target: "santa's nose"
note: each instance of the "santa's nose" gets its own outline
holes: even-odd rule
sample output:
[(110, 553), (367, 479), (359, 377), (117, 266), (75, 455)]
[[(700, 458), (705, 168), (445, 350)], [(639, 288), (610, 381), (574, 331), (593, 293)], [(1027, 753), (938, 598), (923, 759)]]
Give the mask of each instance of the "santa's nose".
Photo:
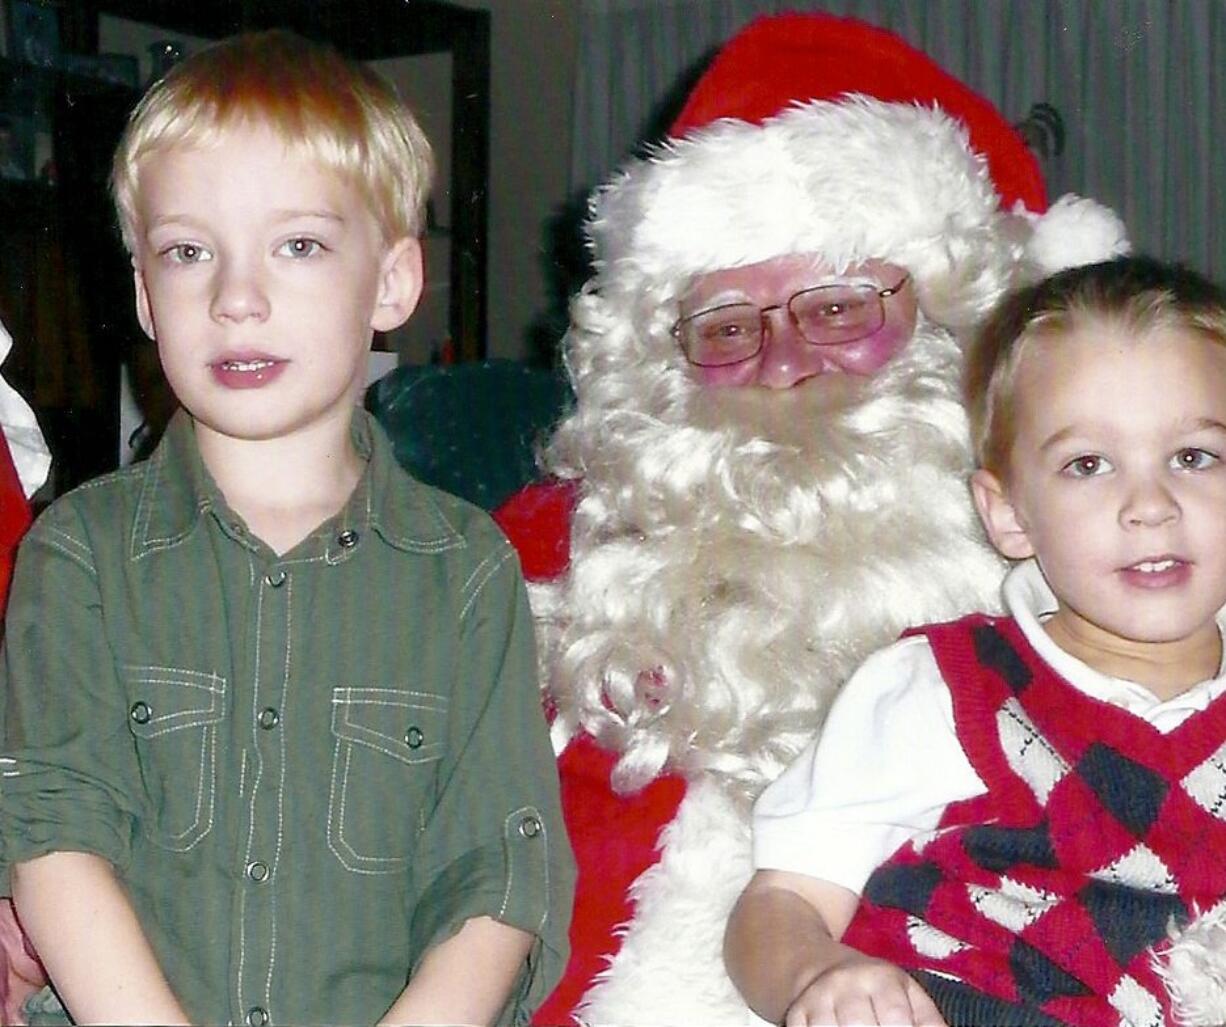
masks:
[(784, 307), (776, 307), (765, 311), (763, 346), (757, 377), (759, 386), (775, 389), (788, 389), (807, 379), (823, 372), (827, 367), (827, 362), (819, 347), (807, 342)]

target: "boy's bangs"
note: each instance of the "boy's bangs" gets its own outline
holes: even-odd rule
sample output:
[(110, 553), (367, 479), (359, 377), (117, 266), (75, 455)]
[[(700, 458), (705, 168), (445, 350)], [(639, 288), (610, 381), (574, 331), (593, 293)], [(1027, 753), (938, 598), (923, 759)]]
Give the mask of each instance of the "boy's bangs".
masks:
[(242, 126), (265, 125), (284, 141), (288, 151), (323, 166), (360, 191), (388, 240), (420, 233), (434, 163), (427, 140), (389, 86), (365, 65), (352, 65), (337, 53), (277, 39), (278, 33), (268, 33), (252, 42), (242, 39), (215, 48), (212, 61), (179, 64), (141, 101), (115, 159), (113, 186), (126, 244), (132, 249), (140, 165), (151, 153), (172, 148), (211, 145), (224, 131)]

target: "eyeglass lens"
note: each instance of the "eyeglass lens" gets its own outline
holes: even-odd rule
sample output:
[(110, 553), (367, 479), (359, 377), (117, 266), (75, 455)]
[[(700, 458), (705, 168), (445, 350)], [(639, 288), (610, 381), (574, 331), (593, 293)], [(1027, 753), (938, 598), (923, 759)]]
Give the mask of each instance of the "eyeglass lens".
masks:
[[(878, 288), (870, 284), (821, 286), (796, 293), (787, 303), (788, 314), (806, 342), (816, 345), (842, 345), (867, 337), (881, 328), (885, 319), (884, 305)], [(734, 304), (703, 311), (679, 322), (680, 341), (690, 362), (699, 366), (723, 366), (751, 359), (763, 346), (765, 311), (754, 304)]]

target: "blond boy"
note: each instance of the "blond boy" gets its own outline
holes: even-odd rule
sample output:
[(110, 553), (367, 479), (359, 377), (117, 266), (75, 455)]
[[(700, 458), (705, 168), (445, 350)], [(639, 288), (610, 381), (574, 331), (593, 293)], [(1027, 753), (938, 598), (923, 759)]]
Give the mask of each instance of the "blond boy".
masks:
[(396, 328), (411, 314), (423, 287), (419, 235), (432, 158), (419, 128), (388, 87), (367, 69), (289, 33), (273, 32), (226, 40), (179, 65), (142, 100), (116, 153), (113, 186), (125, 242), (132, 256), (137, 312), (182, 407), (150, 461), (94, 482), (55, 503), (33, 529), (20, 554), (4, 653), (0, 870), (68, 1014), (76, 1021), (186, 1023), (463, 1023), (523, 1021), (552, 985), (564, 961), (572, 870), (535, 682), (531, 624), (514, 553), (481, 513), (402, 474), (374, 422), (358, 408), (372, 332)]

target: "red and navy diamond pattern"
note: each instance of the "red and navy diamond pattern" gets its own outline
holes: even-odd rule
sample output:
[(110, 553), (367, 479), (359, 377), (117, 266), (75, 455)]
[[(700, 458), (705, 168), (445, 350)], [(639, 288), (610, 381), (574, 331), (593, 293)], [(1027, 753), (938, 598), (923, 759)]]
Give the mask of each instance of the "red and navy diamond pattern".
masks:
[[(1021, 1023), (1060, 1022), (1091, 1027), (1160, 1027), (1171, 1020), (1170, 1001), (1152, 964), (1172, 924), (1183, 925), (1196, 909), (1211, 909), (1226, 893), (1226, 696), (1164, 736), (1139, 717), (1088, 697), (1051, 672), (1012, 619), (978, 615), (924, 630), (952, 694), (958, 736), (988, 793), (948, 808), (938, 831), (903, 846), (867, 883), (859, 911), (843, 938), (849, 944), (914, 971), (926, 971), (925, 981), (955, 980), (961, 984), (933, 992), (978, 995)], [(951, 1023), (960, 1018), (959, 1008), (941, 1008)]]

